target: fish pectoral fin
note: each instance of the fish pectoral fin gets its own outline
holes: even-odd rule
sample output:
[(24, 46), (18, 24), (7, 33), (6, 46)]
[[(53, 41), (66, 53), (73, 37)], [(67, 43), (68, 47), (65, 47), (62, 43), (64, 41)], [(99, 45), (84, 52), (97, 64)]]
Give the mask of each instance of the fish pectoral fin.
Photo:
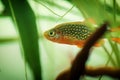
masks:
[(77, 41), (76, 40), (75, 45), (77, 45), (77, 47), (82, 48), (83, 48), (83, 47), (85, 43), (85, 41), (83, 40), (81, 41)]
[(113, 41), (120, 44), (120, 38), (112, 38), (112, 42)]
[(103, 45), (99, 43), (95, 43), (94, 45), (95, 47), (99, 47)]

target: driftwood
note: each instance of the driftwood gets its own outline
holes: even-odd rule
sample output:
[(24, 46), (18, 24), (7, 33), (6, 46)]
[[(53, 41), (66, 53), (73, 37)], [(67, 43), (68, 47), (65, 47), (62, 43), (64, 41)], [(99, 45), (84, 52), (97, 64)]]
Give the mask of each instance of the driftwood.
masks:
[(82, 75), (95, 76), (105, 75), (115, 78), (119, 78), (120, 80), (120, 69), (116, 68), (106, 67), (94, 68), (90, 67), (86, 67), (85, 64), (89, 56), (90, 50), (91, 48), (100, 37), (104, 34), (107, 29), (107, 27), (108, 23), (104, 23), (101, 27), (94, 32), (87, 41), (85, 45), (84, 46), (84, 47), (77, 55), (72, 64), (71, 68), (67, 70), (62, 72), (63, 73), (60, 73), (56, 79), (57, 80), (79, 80)]

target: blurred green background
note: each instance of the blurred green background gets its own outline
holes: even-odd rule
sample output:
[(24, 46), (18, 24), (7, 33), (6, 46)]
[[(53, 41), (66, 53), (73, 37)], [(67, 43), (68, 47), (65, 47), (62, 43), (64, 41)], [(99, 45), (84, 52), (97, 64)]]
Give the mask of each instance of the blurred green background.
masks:
[[(97, 25), (101, 24), (105, 21), (109, 21), (111, 26), (109, 27), (111, 28), (118, 27), (120, 24), (120, 5), (120, 1), (118, 0), (65, 0), (0, 0), (0, 80), (55, 80), (58, 74), (64, 70), (69, 68), (71, 64), (72, 61), (77, 53), (80, 49), (78, 47), (74, 46), (67, 45), (54, 43), (47, 40), (43, 35), (44, 31), (54, 27), (56, 25), (60, 23), (76, 21), (82, 21), (91, 18), (95, 20)], [(111, 37), (119, 37), (120, 32), (114, 32), (109, 34), (106, 38), (104, 46), (98, 47), (94, 47), (94, 50), (93, 50), (87, 63), (87, 65), (98, 67), (103, 66), (107, 66), (120, 67), (119, 61), (120, 62), (119, 56), (120, 58), (120, 45), (110, 40)], [(102, 78), (98, 77), (90, 77), (86, 76), (83, 80), (115, 80), (107, 76), (102, 76)]]

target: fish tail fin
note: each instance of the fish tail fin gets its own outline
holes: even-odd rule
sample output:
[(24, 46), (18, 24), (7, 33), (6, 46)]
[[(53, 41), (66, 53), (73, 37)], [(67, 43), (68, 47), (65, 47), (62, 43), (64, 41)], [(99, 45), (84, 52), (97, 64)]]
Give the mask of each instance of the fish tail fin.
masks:
[(120, 38), (112, 38), (112, 42), (113, 41), (120, 44)]
[(108, 31), (113, 32), (120, 31), (120, 26), (118, 27), (109, 29)]

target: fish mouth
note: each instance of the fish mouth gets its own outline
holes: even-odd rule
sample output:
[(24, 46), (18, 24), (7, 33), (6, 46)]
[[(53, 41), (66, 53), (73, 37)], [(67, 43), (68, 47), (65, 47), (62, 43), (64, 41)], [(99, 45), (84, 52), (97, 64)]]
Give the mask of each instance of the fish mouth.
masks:
[(47, 32), (43, 32), (45, 33), (43, 34), (46, 39), (51, 40), (50, 36), (48, 35), (48, 31), (45, 31)]
[(48, 40), (48, 36), (47, 32), (43, 32), (45, 33), (43, 34)]
[(43, 32), (45, 33), (43, 34), (47, 40), (49, 40), (53, 42), (56, 40), (48, 35), (48, 31), (45, 31), (47, 32)]

